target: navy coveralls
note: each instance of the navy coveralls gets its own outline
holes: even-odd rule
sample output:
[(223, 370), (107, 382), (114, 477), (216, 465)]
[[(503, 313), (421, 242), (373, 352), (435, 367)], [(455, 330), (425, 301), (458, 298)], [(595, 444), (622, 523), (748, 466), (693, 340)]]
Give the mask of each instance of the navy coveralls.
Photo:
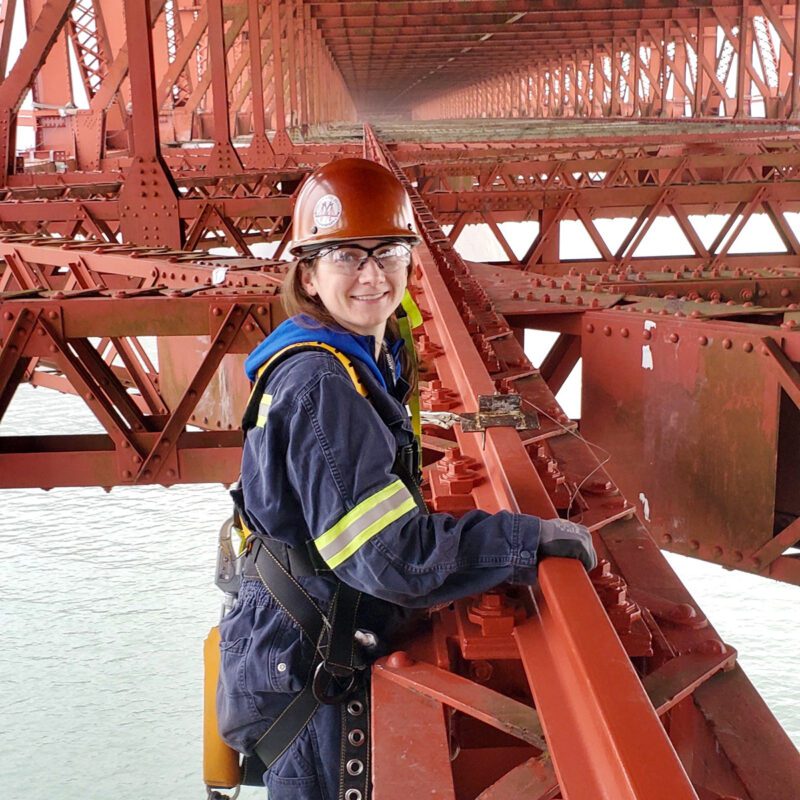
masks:
[[(423, 514), (403, 482), (391, 471), (398, 447), (413, 442), (413, 432), (403, 401), (407, 386), (382, 373), (375, 361), (373, 338), (324, 328), (300, 316), (284, 322), (249, 356), (246, 367), (251, 380), (260, 366), (287, 345), (305, 341), (328, 343), (358, 362), (361, 379), (371, 398), (362, 397), (336, 355), (320, 351), (304, 351), (282, 361), (268, 378), (257, 425), (247, 433), (243, 451), (242, 486), (248, 517), (273, 538), (300, 549), (309, 541), (340, 580), (365, 593), (359, 610), (358, 627), (375, 633), (384, 643), (409, 615), (403, 608), (426, 607), (487, 590), (502, 582), (534, 583), (540, 520), (511, 512), (470, 511), (459, 519), (445, 513)], [(269, 725), (303, 687), (313, 655), (310, 645), (260, 582), (245, 579), (236, 605), (221, 623), (221, 670), (218, 697), (219, 726), (224, 739), (235, 749), (248, 754)], [(338, 800), (340, 732), (338, 707), (322, 705), (298, 738), (264, 775), (272, 800)], [(297, 579), (325, 611), (333, 595), (336, 580), (322, 575)], [(403, 341), (391, 345), (396, 357)]]

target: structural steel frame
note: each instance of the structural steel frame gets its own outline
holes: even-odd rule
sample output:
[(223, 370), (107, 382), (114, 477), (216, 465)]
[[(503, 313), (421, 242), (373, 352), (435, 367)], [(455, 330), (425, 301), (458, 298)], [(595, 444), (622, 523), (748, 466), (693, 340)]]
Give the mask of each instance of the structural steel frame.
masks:
[[(15, 0), (0, 4), (0, 316), (0, 422), (23, 383), (80, 397), (104, 432), (0, 436), (0, 488), (232, 482), (239, 472), (244, 355), (283, 319), (279, 299), (293, 200), (306, 174), (331, 158), (364, 154), (392, 169), (408, 189), (423, 238), (410, 285), (424, 317), (417, 339), (424, 410), (474, 412), (482, 395), (514, 394), (541, 424), (535, 431), (424, 428), (425, 497), (432, 511), (510, 510), (580, 521), (592, 530), (601, 565), (589, 577), (574, 561), (544, 560), (537, 587), (505, 587), (432, 611), (429, 621), (373, 670), (374, 783), (377, 800), (433, 791), (442, 798), (669, 798), (790, 800), (800, 782), (799, 756), (657, 546), (799, 585), (800, 471), (800, 241), (793, 215), (800, 213), (800, 54), (797, 5), (751, 0), (605, 2), (553, 0), (540, 8), (521, 0), (379, 3), (368, 0), (148, 0), (26, 0), (27, 42), (8, 70)], [(488, 264), (464, 260), (462, 235), (472, 224), (483, 224), (505, 258)], [(580, 361), (584, 379), (581, 423), (566, 417), (555, 396)], [(684, 241), (685, 255), (644, 254), (652, 230), (667, 222)], [(538, 369), (524, 354), (526, 328), (558, 334)], [(747, 227), (756, 218), (769, 221), (783, 251), (748, 242)], [(594, 257), (566, 259), (561, 242), (578, 229), (597, 251)], [(523, 253), (511, 246), (508, 222), (531, 222)], [(631, 219), (621, 241), (607, 235), (604, 220)], [(719, 230), (708, 240), (695, 217), (719, 214)], [(33, 126), (34, 145), (20, 154), (15, 143), (21, 126)], [(87, 107), (81, 109), (67, 75), (82, 86)], [(360, 112), (377, 117), (376, 126), (353, 126)], [(271, 259), (253, 257), (262, 243), (272, 244)], [(35, 107), (22, 110), (29, 89)]]

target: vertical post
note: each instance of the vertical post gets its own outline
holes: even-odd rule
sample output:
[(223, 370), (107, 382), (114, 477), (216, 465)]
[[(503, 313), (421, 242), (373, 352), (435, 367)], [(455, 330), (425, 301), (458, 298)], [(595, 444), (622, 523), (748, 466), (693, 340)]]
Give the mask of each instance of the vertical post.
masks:
[(795, 15), (793, 33), (793, 59), (791, 83), (791, 116), (793, 119), (800, 118), (800, 3), (795, 3)]
[(704, 69), (702, 65), (702, 59), (704, 43), (703, 35), (704, 19), (704, 9), (699, 7), (697, 18), (696, 57), (696, 71), (694, 112), (694, 117), (701, 117), (703, 112), (703, 104), (702, 100), (704, 89)]
[[(243, 167), (239, 156), (231, 142), (227, 74), (227, 58), (226, 54), (222, 0), (206, 0), (208, 12), (208, 27), (207, 31), (213, 105), (214, 145), (207, 167), (207, 172), (213, 175), (230, 174), (243, 171)], [(253, 38), (251, 29), (249, 38)]]
[(123, 241), (146, 246), (165, 246), (177, 249), (182, 247), (182, 240), (177, 188), (161, 156), (152, 41), (150, 4), (136, 0), (125, 0), (125, 24), (128, 43), (136, 43), (137, 57), (130, 60), (129, 73), (133, 113), (130, 118), (132, 135), (132, 163), (127, 173), (118, 199), (120, 226)]
[(661, 97), (660, 116), (664, 117), (669, 115), (667, 104), (668, 83), (667, 72), (667, 47), (669, 35), (669, 21), (665, 20), (663, 24), (663, 33), (661, 47), (661, 68), (660, 72), (661, 78)]
[(253, 137), (246, 156), (246, 161), (249, 168), (261, 169), (270, 167), (275, 165), (275, 154), (266, 135), (263, 76), (263, 66), (261, 48), (260, 23), (260, 5), (259, 0), (248, 0), (248, 23), (249, 39), (253, 126)]
[(287, 0), (286, 9), (286, 38), (288, 53), (290, 104), (290, 127), (296, 127), (298, 122), (298, 103), (297, 82), (298, 76), (296, 54), (295, 27), (294, 22), (294, 0)]
[(641, 69), (640, 64), (641, 34), (637, 29), (634, 40), (634, 52), (631, 61), (633, 73), (633, 99), (631, 116), (636, 117), (641, 116), (640, 92), (640, 73)]
[[(741, 0), (741, 6), (739, 32), (739, 44), (737, 62), (737, 100), (735, 118), (742, 118), (746, 116), (747, 107), (746, 90), (746, 77), (747, 73), (746, 62), (750, 57), (748, 50), (748, 41), (747, 30), (749, 22), (748, 7), (748, 0)], [(797, 35), (795, 32), (795, 39)]]
[(305, 15), (304, 6), (301, 0), (295, 0), (298, 4), (297, 10), (298, 14), (297, 16), (299, 28), (298, 33), (299, 79), (300, 96), (300, 128), (302, 136), (306, 136), (308, 131), (309, 112), (308, 105), (308, 85), (307, 80), (308, 72), (306, 66), (306, 36)]
[(280, 0), (271, 0), (272, 10), (273, 72), (275, 113), (276, 121), (276, 133), (272, 143), (273, 149), (276, 153), (287, 154), (292, 151), (293, 145), (286, 130), (284, 88), (284, 78), (281, 43), (282, 36), (280, 10)]

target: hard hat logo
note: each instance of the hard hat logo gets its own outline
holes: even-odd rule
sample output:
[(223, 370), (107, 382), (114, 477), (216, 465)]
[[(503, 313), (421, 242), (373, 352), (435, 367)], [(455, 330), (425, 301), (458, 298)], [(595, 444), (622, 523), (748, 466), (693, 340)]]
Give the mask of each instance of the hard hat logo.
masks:
[(313, 216), (315, 224), (317, 228), (324, 229), (329, 228), (337, 224), (341, 218), (342, 208), (341, 202), (337, 196), (330, 194), (326, 194), (317, 201), (314, 207)]

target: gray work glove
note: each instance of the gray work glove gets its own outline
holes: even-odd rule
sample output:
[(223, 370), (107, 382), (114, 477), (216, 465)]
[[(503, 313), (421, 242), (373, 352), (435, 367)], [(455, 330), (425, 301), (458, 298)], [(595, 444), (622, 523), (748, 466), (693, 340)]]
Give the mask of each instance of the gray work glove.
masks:
[(563, 519), (558, 518), (549, 520), (540, 520), (540, 538), (538, 552), (540, 557), (555, 557), (578, 558), (587, 570), (593, 569), (597, 564), (597, 559), (589, 530), (584, 526)]

